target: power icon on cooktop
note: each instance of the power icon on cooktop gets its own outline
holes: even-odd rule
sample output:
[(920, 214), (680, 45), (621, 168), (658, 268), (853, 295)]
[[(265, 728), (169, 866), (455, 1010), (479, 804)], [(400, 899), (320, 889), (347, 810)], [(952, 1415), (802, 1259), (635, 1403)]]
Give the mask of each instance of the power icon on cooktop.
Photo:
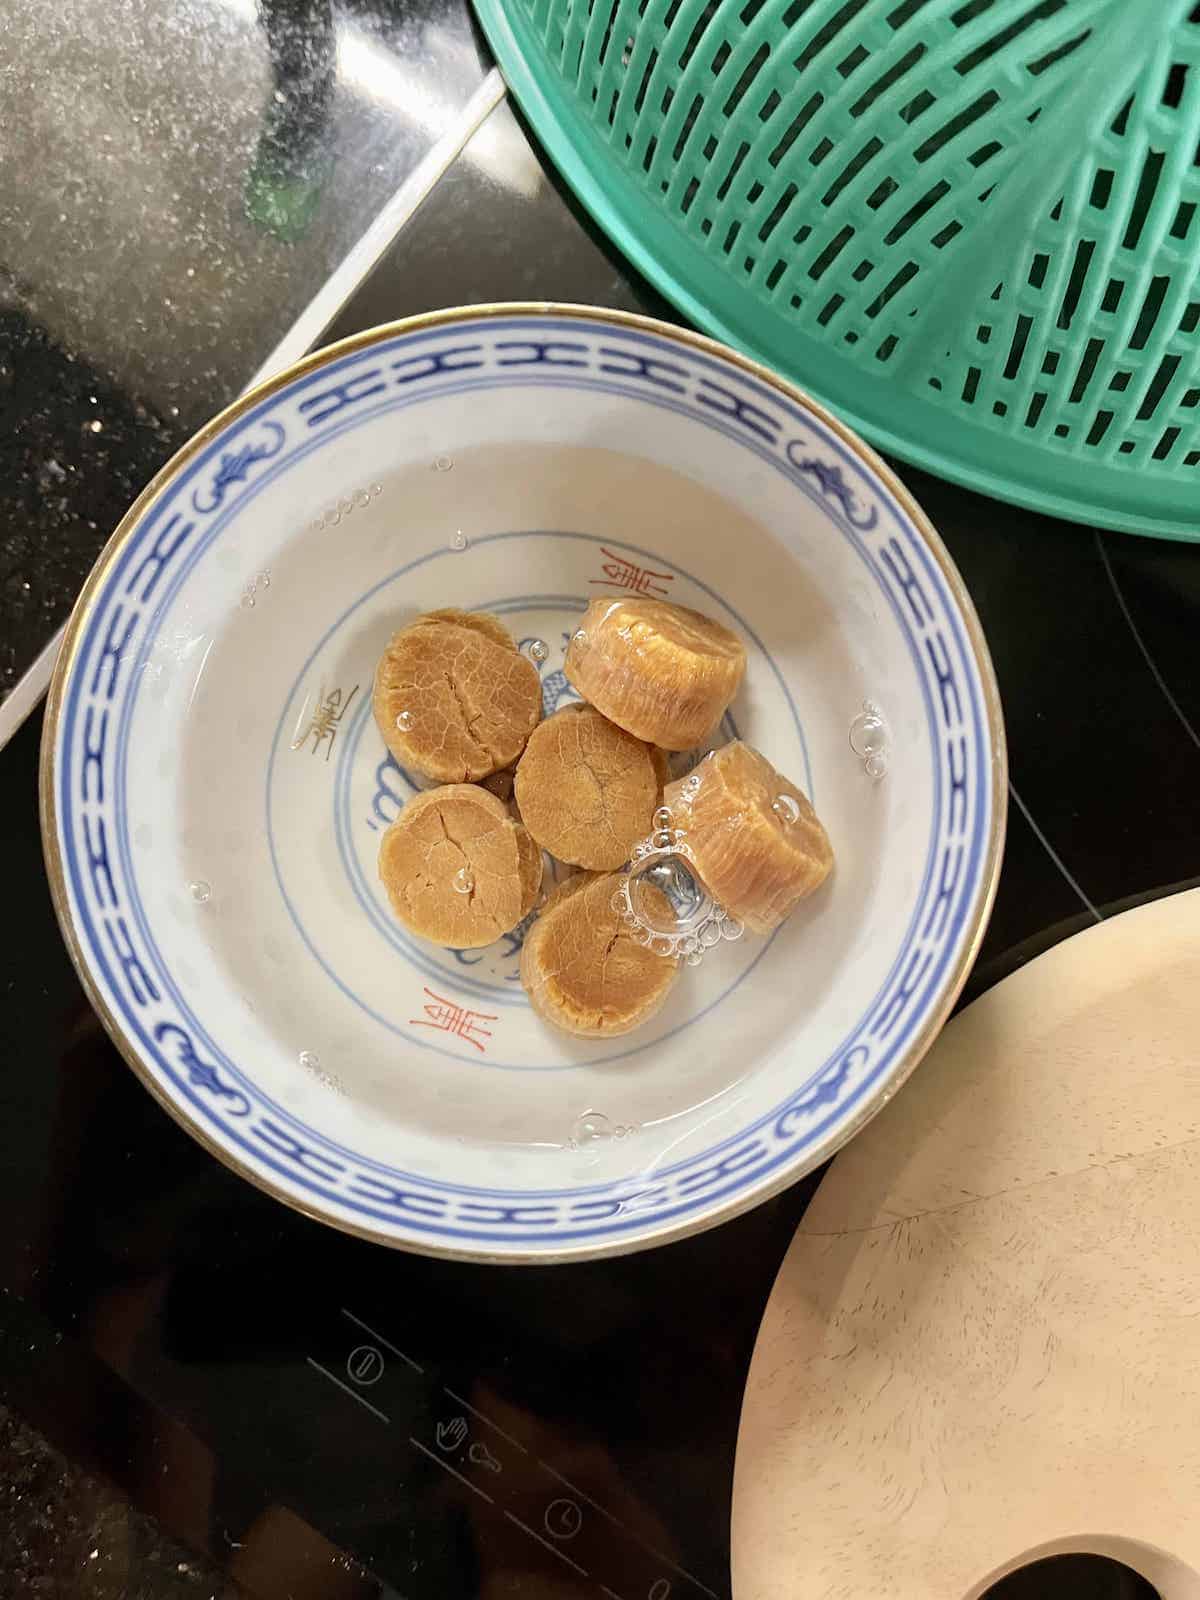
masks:
[(355, 1348), (347, 1359), (346, 1370), (349, 1377), (357, 1384), (364, 1387), (373, 1385), (382, 1376), (384, 1369), (384, 1361), (381, 1353), (375, 1346), (363, 1344)]

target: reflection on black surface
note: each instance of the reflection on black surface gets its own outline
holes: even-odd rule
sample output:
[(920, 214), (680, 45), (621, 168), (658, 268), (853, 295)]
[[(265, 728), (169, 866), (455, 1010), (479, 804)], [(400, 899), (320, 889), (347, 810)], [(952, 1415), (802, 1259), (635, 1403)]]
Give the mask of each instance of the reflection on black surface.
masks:
[(561, 193), (547, 167), (529, 146), (521, 123), (508, 104), (499, 105), (328, 331), (330, 341), (394, 319), (448, 306), (516, 300), (593, 304), (678, 320), (676, 314), (647, 283), (618, 257), (578, 206)]
[[(1200, 874), (1195, 796), (1200, 792), (1200, 745), (1178, 713), (1188, 703), (1200, 719), (1197, 673), (1184, 663), (1180, 624), (1200, 606), (1200, 547), (1094, 533), (1019, 508), (1000, 506), (909, 468), (903, 474), (948, 545), (980, 614), (997, 671), (1008, 732), (1011, 780), (1032, 818), (1079, 888), (1062, 880), (1034, 918), (1019, 902), (1034, 890), (1023, 873), (1008, 871), (1002, 884), (993, 938), (1009, 946), (1074, 912), (1090, 922), (1108, 910), (1187, 882)], [(1139, 631), (1134, 633), (1106, 571), (1106, 551), (1129, 594)], [(1029, 831), (1013, 819), (1016, 838)]]
[(392, 1593), (293, 1511), (271, 1502), (261, 1485), (245, 1482), (227, 1460), (219, 1472), (212, 1452), (197, 1435), (148, 1401), (77, 1341), (65, 1341), (29, 1304), (0, 1293), (0, 1396), (13, 1400), (20, 1418), (0, 1400), (0, 1529), (0, 1593), (95, 1600), (175, 1600), (175, 1596), (215, 1595), (219, 1585), (224, 1600), (253, 1595), (265, 1600), (369, 1600)]
[(324, 183), (332, 168), (332, 156), (324, 137), (329, 119), (336, 73), (336, 47), (331, 0), (260, 0), (259, 11), (267, 40), (273, 86), (246, 191), (247, 215), (263, 228), (289, 243), (303, 236), (311, 222)]

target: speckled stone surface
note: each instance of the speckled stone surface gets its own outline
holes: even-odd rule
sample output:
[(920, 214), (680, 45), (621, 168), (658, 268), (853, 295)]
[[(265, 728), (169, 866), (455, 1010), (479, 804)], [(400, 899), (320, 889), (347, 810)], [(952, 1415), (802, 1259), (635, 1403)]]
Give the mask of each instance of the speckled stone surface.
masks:
[(0, 265), (29, 313), (60, 346), (111, 375), (127, 393), (164, 412), (176, 405), (190, 430), (244, 383), (386, 199), (429, 149), (481, 81), (484, 66), (464, 0), (214, 0), (55, 0), (11, 0), (5, 7), (0, 83), (6, 131), (0, 174)]
[(23, 310), (11, 305), (0, 310), (0, 697), (4, 694), (66, 614), (93, 559), (133, 498), (187, 435), (184, 423), (132, 400), (112, 379), (63, 351)]
[(0, 193), (0, 701), (65, 616), (99, 549), (136, 493), (189, 435), (240, 391), (376, 214), (465, 105), (488, 67), (464, 0), (178, 0), (14, 1), (4, 11), (0, 80), (4, 141)]
[(0, 1403), (0, 1593), (7, 1597), (41, 1597), (45, 1600), (219, 1600), (235, 1600), (247, 1592), (212, 1565), (167, 1536), (157, 1524), (135, 1510), (98, 1479), (79, 1469), (4, 1405)]

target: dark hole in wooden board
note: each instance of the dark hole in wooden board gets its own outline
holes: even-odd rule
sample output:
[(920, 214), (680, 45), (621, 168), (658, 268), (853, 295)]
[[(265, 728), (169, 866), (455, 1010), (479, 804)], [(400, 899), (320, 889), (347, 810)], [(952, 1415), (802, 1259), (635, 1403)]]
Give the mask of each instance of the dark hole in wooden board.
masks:
[(987, 1590), (980, 1600), (1071, 1600), (1075, 1597), (1090, 1600), (1161, 1600), (1158, 1592), (1128, 1566), (1106, 1557), (1091, 1555), (1064, 1555), (1044, 1559), (1030, 1564), (1007, 1576)]

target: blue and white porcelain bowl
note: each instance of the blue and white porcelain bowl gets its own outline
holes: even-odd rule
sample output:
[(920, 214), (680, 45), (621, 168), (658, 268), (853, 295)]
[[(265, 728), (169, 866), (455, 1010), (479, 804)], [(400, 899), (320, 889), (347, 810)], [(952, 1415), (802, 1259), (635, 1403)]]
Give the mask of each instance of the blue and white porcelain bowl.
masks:
[[(863, 443), (785, 382), (707, 340), (668, 326), (592, 309), (501, 306), (458, 310), (372, 331), (324, 351), (235, 403), (176, 457), (131, 509), (93, 571), (70, 622), (48, 708), (43, 759), (44, 841), (61, 924), (93, 1003), (145, 1086), (213, 1153), (272, 1194), (339, 1227), (392, 1245), (486, 1261), (563, 1261), (642, 1248), (712, 1225), (771, 1195), (827, 1157), (897, 1090), (940, 1028), (975, 956), (995, 888), (1004, 827), (1005, 759), (999, 699), (979, 624), (947, 552), (910, 497)], [(386, 639), (403, 620), (438, 606), (497, 611), (541, 661), (546, 710), (573, 696), (562, 672), (565, 641), (590, 598), (634, 592), (666, 597), (716, 616), (745, 640), (749, 671), (722, 735), (741, 734), (809, 791), (838, 852), (835, 876), (770, 939), (743, 938), (683, 973), (668, 1005), (642, 1032), (604, 1043), (549, 1031), (531, 1012), (517, 978), (522, 928), (487, 951), (453, 952), (422, 943), (393, 920), (375, 871), (379, 837), (417, 785), (388, 755), (370, 717), (371, 674)]]

